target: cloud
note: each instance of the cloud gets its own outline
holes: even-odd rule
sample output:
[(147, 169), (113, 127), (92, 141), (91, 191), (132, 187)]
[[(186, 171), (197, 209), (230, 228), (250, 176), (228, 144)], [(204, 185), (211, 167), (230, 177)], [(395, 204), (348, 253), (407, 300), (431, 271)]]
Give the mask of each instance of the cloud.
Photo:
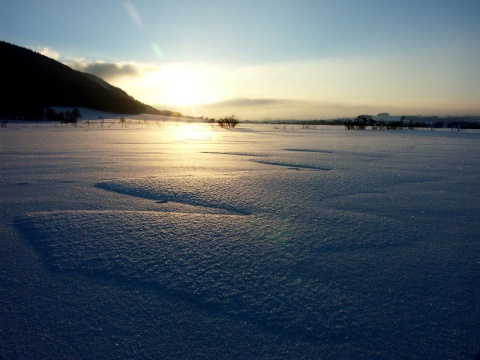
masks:
[(55, 59), (53, 60), (57, 60), (61, 57), (60, 56), (59, 52), (54, 51), (47, 47), (44, 48), (39, 50), (39, 53), (50, 58)]
[[(233, 98), (227, 100), (209, 104), (199, 105), (191, 109), (196, 112), (190, 112), (189, 115), (196, 116), (207, 116), (217, 118), (227, 116), (234, 114), (242, 120), (309, 120), (334, 119), (348, 117), (355, 117), (361, 114), (365, 114), (376, 115), (383, 112), (387, 112), (393, 115), (437, 115), (441, 116), (450, 115), (473, 115), (478, 114), (478, 109), (462, 110), (454, 108), (447, 108), (411, 106), (376, 104), (365, 104), (339, 103), (317, 100), (279, 99), (272, 98), (268, 99)], [(170, 107), (171, 110), (177, 111), (182, 110)]]
[(211, 105), (212, 106), (224, 106), (247, 107), (252, 107), (263, 106), (276, 105), (284, 103), (289, 103), (292, 101), (290, 100), (261, 98), (259, 99), (241, 98), (231, 99), (222, 101)]
[(245, 120), (283, 120), (298, 119), (302, 120), (319, 119), (327, 119), (350, 116), (355, 116), (361, 113), (373, 113), (379, 109), (384, 110), (384, 107), (375, 107), (364, 105), (354, 105), (330, 103), (325, 101), (289, 99), (281, 98), (260, 98), (256, 99), (244, 98), (235, 98), (198, 107), (199, 111), (210, 116), (219, 117), (234, 114)]
[[(348, 58), (329, 59), (257, 65), (168, 63), (150, 64), (131, 62), (88, 61), (83, 59), (70, 59), (69, 65), (75, 69), (94, 74), (123, 89), (141, 101), (161, 109), (167, 109), (194, 116), (222, 117), (234, 114), (244, 120), (330, 119), (385, 112), (401, 115), (445, 115), (478, 114), (478, 88), (474, 87), (479, 77), (474, 73), (465, 74), (457, 71), (456, 76), (446, 72), (444, 64), (419, 56), (419, 60), (404, 57)], [(183, 109), (179, 103), (186, 105), (194, 98), (201, 98)]]
[(332, 104), (376, 104), (385, 106), (434, 107), (442, 106), (451, 107), (469, 107), (478, 101), (478, 71), (465, 70), (460, 55), (452, 55), (439, 59), (423, 53), (414, 57), (405, 55), (360, 57), (345, 57), (305, 60), (293, 62), (230, 67), (222, 71), (219, 77), (222, 88), (227, 89), (231, 98), (263, 99), (263, 98), (322, 101)]
[(109, 63), (101, 61), (90, 62), (78, 59), (72, 62), (68, 62), (67, 65), (76, 70), (77, 70), (95, 75), (107, 81), (117, 78), (122, 77), (133, 77), (141, 75), (143, 71), (142, 66), (138, 64), (129, 62), (113, 63)]

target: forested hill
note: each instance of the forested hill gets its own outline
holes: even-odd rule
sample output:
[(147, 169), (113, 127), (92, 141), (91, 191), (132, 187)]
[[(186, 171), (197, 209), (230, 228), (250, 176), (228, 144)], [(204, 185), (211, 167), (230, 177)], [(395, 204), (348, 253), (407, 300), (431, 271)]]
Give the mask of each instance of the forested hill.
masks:
[(2, 77), (2, 92), (0, 104), (0, 117), (21, 118), (38, 118), (38, 114), (41, 109), (54, 106), (77, 107), (85, 107), (114, 113), (137, 114), (142, 113), (164, 115), (181, 115), (166, 111), (160, 111), (148, 105), (139, 102), (122, 90), (109, 84), (96, 76), (77, 71), (59, 62), (28, 49), (5, 42), (0, 41), (0, 64)]

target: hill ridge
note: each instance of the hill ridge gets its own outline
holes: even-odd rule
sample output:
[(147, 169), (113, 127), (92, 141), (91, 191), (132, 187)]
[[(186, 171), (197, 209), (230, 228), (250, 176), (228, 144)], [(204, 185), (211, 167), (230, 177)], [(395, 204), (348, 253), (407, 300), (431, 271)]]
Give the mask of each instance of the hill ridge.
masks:
[(113, 113), (134, 114), (144, 113), (149, 114), (175, 116), (182, 116), (181, 114), (166, 110), (158, 110), (151, 106), (138, 101), (121, 89), (110, 84), (97, 76), (75, 70), (62, 63), (29, 49), (0, 40), (0, 64), (5, 92), (0, 103), (0, 118), (20, 118), (31, 119), (40, 118), (44, 108), (57, 106), (68, 107), (84, 107)]

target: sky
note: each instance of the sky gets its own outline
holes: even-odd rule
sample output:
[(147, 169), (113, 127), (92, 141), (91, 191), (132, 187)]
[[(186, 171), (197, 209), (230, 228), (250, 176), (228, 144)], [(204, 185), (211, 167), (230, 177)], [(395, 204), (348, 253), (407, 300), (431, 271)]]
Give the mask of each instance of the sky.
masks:
[(181, 0), (173, 1), (151, 0), (41, 0), (0, 0), (0, 40), (32, 49), (79, 70), (97, 75), (141, 101), (157, 108), (179, 111), (186, 115), (216, 117), (235, 115), (243, 120), (290, 119), (327, 119), (388, 112), (393, 115), (480, 115), (480, 0), (241, 0)]

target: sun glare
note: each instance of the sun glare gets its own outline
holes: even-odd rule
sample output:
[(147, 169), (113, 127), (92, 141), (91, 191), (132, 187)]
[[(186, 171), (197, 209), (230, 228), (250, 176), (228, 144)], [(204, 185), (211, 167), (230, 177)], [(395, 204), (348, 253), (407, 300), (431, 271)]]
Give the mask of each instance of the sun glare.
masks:
[(158, 75), (160, 81), (163, 87), (160, 91), (161, 98), (158, 100), (164, 103), (179, 107), (184, 107), (216, 101), (221, 95), (219, 89), (216, 88), (211, 74), (207, 71), (199, 67), (183, 65), (172, 66), (164, 67)]

